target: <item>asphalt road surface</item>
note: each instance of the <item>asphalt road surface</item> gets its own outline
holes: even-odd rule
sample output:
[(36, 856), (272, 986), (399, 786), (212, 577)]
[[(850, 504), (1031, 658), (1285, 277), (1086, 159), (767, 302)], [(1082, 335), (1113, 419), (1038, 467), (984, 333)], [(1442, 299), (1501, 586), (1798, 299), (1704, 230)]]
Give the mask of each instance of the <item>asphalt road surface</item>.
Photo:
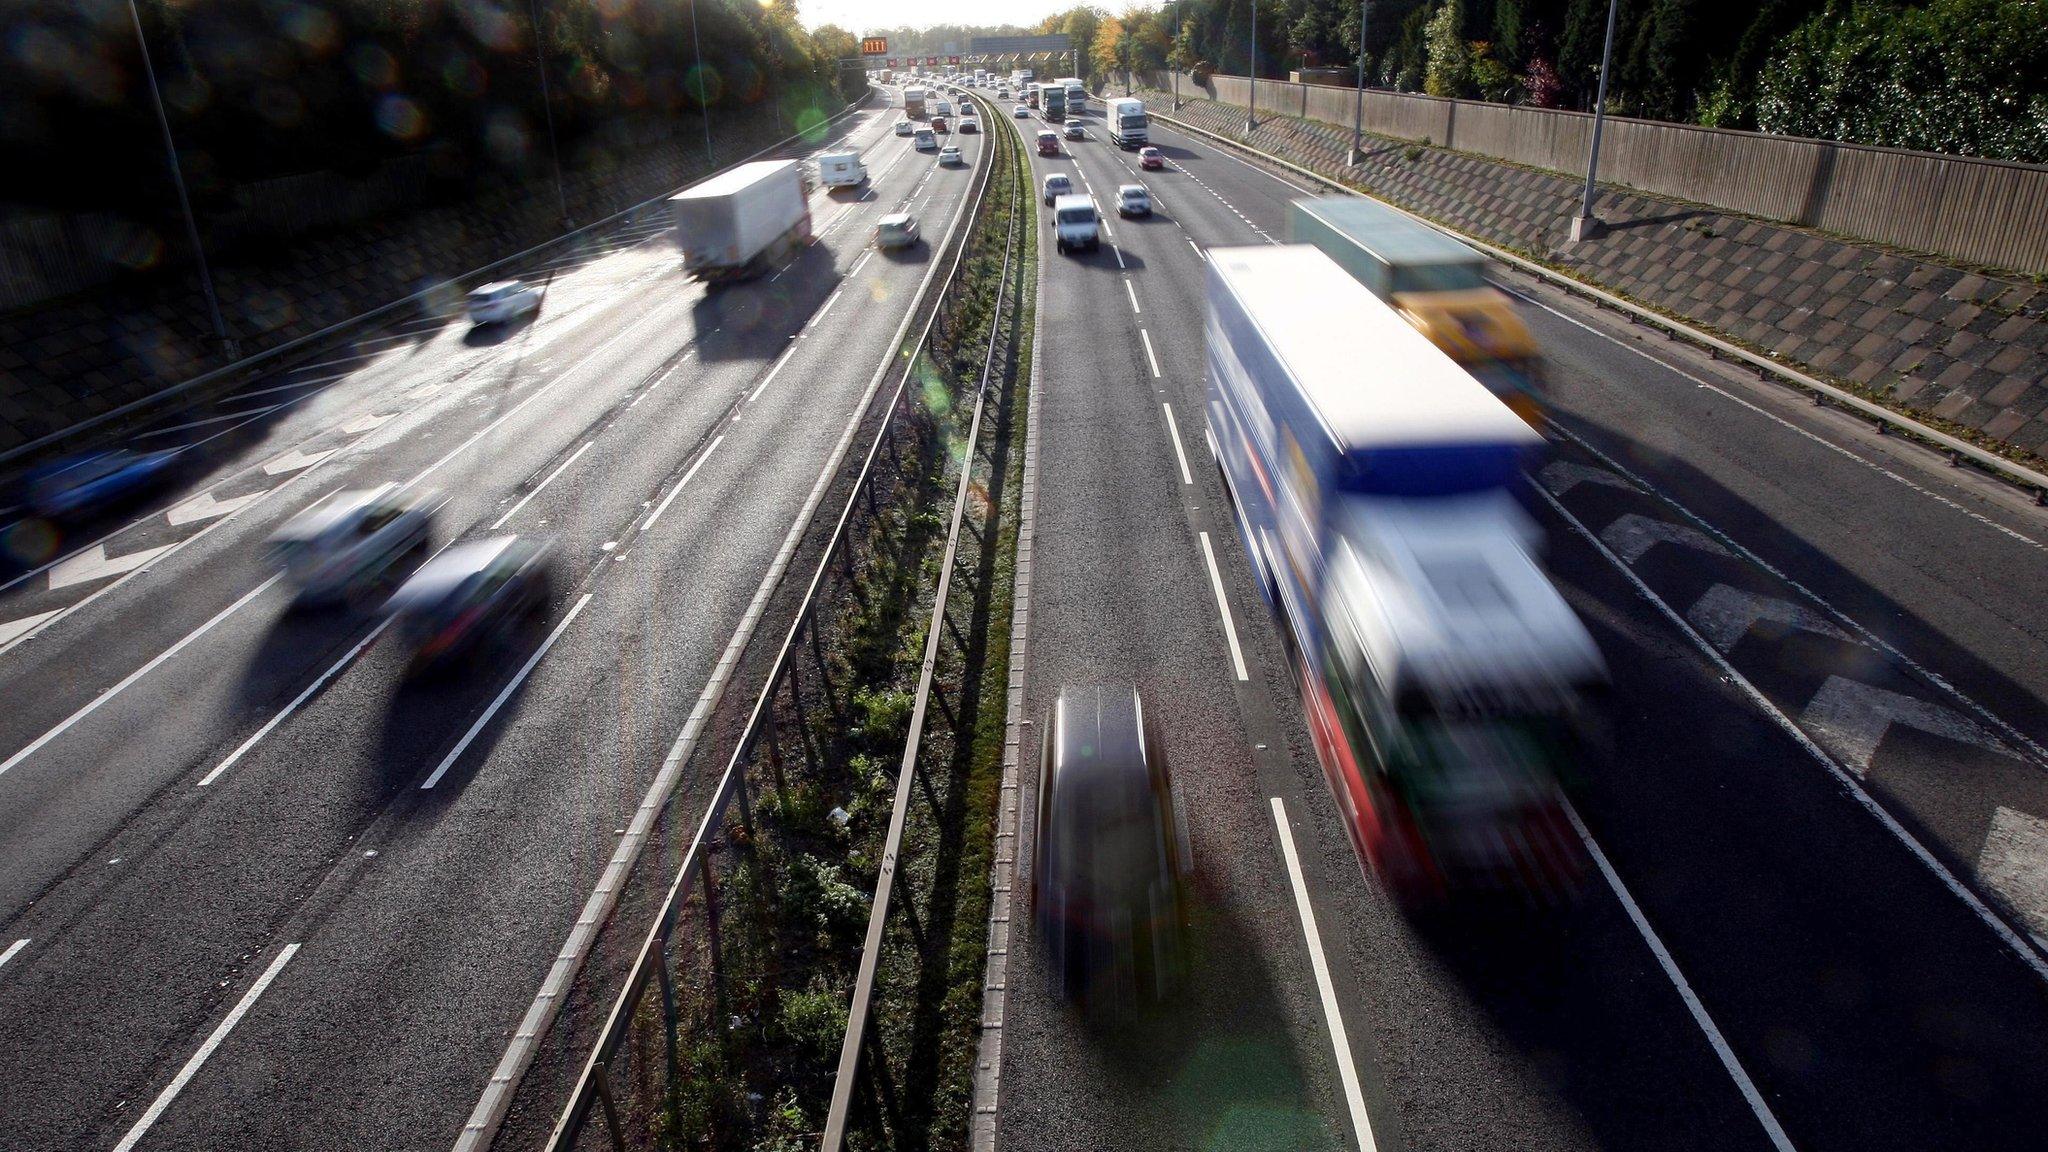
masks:
[[(810, 198), (816, 238), (769, 277), (710, 293), (682, 277), (673, 234), (656, 213), (513, 272), (547, 288), (537, 320), (476, 332), (454, 314), (397, 324), (301, 368), (138, 434), (140, 448), (215, 436), (205, 474), (6, 573), (0, 601), (0, 955), (0, 1015), (11, 1035), (0, 1060), (0, 1146), (12, 1150), (102, 1148), (449, 1149), (457, 1136), (830, 458), (973, 183), (983, 139), (960, 137), (970, 166), (943, 169), (890, 130), (900, 111), (871, 106), (785, 156), (848, 141), (864, 151), (870, 184)], [(327, 492), (388, 482), (442, 497), (430, 546), (511, 531), (554, 540), (560, 576), (544, 618), (499, 656), (450, 677), (408, 683), (401, 653), (366, 615), (292, 611), (262, 558), (266, 535)], [(899, 208), (921, 217), (927, 241), (908, 250), (873, 251), (874, 220)]]
[[(1575, 904), (1542, 912), (1490, 905), (1405, 914), (1358, 865), (1313, 756), (1276, 631), (1251, 580), (1204, 436), (1204, 249), (1285, 241), (1287, 202), (1308, 192), (1211, 142), (1152, 123), (1169, 168), (1148, 173), (1107, 141), (1096, 109), (1083, 118), (1091, 136), (1034, 163), (1096, 197), (1111, 230), (1100, 252), (1047, 257), (1033, 633), (1025, 696), (1036, 719), (1066, 683), (1135, 681), (1157, 713), (1193, 826), (1198, 896), (1196, 973), (1181, 1001), (1153, 1015), (1105, 1023), (1052, 998), (1020, 898), (1004, 1011), (998, 1142), (1002, 1148), (1895, 1149), (2039, 1148), (2032, 1102), (2048, 1097), (2048, 822), (2043, 756), (2048, 678), (2037, 590), (2048, 585), (2048, 516), (2008, 489), (1620, 323), (1526, 279), (1509, 279), (1549, 357), (1557, 451), (1530, 489), (1558, 582), (1600, 642), (1616, 681), (1612, 750), (1587, 769), (1573, 796), (1602, 868)], [(1151, 219), (1118, 219), (1115, 186), (1146, 183), (1157, 209)], [(1019, 811), (1033, 811), (1034, 773), (1024, 772)], [(1027, 875), (1032, 848), (1025, 820), (1017, 874)]]

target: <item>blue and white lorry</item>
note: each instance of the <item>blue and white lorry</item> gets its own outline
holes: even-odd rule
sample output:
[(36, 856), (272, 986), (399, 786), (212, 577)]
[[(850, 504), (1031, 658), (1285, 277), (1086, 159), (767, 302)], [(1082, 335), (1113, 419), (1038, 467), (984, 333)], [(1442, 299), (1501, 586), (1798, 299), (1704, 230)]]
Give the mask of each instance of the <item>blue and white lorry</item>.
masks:
[(1607, 679), (1602, 655), (1538, 562), (1540, 531), (1514, 495), (1523, 467), (1543, 448), (1542, 436), (1394, 311), (1314, 247), (1209, 250), (1206, 325), (1209, 433), (1252, 571), (1288, 641), (1317, 755), (1360, 855), (1405, 896), (1426, 897), (1467, 885), (1552, 893), (1570, 889), (1584, 871), (1584, 852), (1566, 816), (1560, 782), (1583, 752), (1591, 696)]

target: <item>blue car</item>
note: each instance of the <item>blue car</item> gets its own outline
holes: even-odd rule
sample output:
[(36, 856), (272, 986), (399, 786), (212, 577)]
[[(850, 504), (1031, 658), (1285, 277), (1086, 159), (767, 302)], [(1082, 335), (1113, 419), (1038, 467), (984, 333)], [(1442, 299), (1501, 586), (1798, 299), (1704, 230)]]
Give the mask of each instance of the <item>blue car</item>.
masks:
[(32, 470), (25, 479), (26, 503), (32, 514), (49, 519), (84, 519), (167, 484), (183, 460), (183, 451), (175, 449), (145, 453), (119, 449), (65, 458)]

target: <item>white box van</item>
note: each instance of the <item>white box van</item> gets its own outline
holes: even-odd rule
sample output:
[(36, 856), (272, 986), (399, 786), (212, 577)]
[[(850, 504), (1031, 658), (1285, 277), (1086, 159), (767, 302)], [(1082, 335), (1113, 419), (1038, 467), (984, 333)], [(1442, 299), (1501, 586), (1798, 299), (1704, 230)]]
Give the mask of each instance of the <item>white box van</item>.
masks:
[(1059, 196), (1054, 200), (1053, 211), (1057, 250), (1063, 254), (1076, 249), (1094, 250), (1099, 247), (1099, 213), (1091, 197), (1073, 194)]

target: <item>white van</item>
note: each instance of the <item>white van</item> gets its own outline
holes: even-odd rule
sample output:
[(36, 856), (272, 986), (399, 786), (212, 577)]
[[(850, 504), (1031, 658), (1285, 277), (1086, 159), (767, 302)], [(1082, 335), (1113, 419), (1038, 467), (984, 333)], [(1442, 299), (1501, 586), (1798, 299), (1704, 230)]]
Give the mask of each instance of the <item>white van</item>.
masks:
[(1091, 198), (1084, 195), (1071, 194), (1057, 197), (1052, 206), (1057, 250), (1063, 254), (1076, 249), (1094, 250), (1099, 247), (1099, 213)]
[(854, 151), (821, 153), (818, 159), (819, 183), (826, 188), (859, 187), (869, 176), (859, 153)]

